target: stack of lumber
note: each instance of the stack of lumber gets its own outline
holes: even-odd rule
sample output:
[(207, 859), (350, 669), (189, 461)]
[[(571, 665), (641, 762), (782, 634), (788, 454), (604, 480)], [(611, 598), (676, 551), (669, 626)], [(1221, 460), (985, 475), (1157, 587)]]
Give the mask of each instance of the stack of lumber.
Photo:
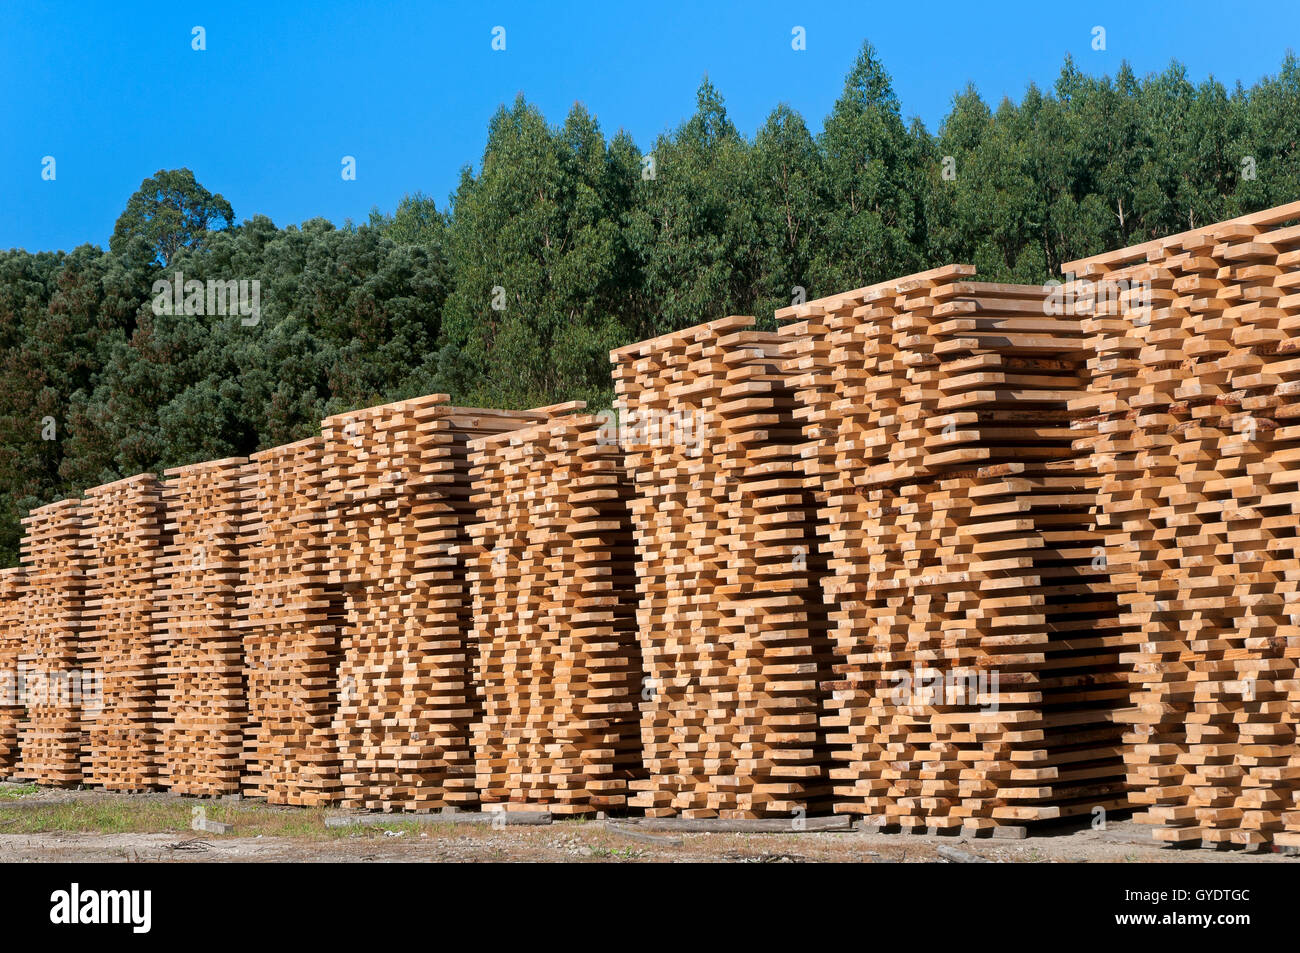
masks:
[[(736, 740), (753, 746), (753, 768), (767, 774), (761, 793), (769, 800), (765, 812), (821, 811), (829, 802), (828, 753), (821, 724), (821, 687), (831, 674), (832, 655), (822, 585), (827, 565), (818, 544), (816, 499), (806, 489), (800, 455), (803, 438), (795, 414), (797, 400), (778, 334), (744, 330), (720, 338), (726, 370), (713, 441), (727, 492), (719, 542), (727, 556), (721, 592), (726, 640), (741, 650), (732, 654), (738, 683), (757, 687), (736, 709), (743, 718)], [(760, 769), (764, 759), (778, 763), (775, 768)], [(742, 797), (741, 810), (755, 811)]]
[(21, 566), (0, 570), (0, 777), (9, 776), (17, 767), (20, 759), (19, 729), (25, 713), (22, 688), (19, 681), (20, 668), (25, 665), (23, 660), (25, 599), (25, 569)]
[(336, 802), (341, 794), (340, 765), (334, 728), (339, 689), (337, 671), (341, 656), (340, 632), (344, 611), (342, 592), (329, 584), (330, 533), (322, 467), (323, 440), (319, 436), (253, 454), (251, 468), (255, 480), (249, 491), (245, 549), (246, 562), (243, 629), (249, 722), (245, 737), (245, 793), (279, 804), (322, 806)]
[(1135, 692), (1126, 751), (1133, 794), (1160, 841), (1255, 847), (1267, 844), (1300, 845), (1300, 758), (1296, 735), (1300, 641), (1300, 499), (1294, 465), (1299, 456), (1300, 338), (1300, 202), (1063, 266), (1076, 296), (1101, 300), (1089, 325), (1092, 349), (1090, 392), (1077, 406), (1095, 418), (1100, 436), (1084, 443), (1104, 479), (1097, 507), (1107, 531), (1106, 550), (1138, 647), (1128, 656)]
[[(483, 713), (473, 732), (478, 787), (484, 807), (537, 809), (568, 815), (626, 808), (630, 781), (642, 775), (638, 707), (642, 686), (641, 652), (637, 641), (632, 526), (627, 504), (630, 488), (615, 430), (597, 415), (575, 414), (470, 443), (479, 519), (470, 529), (474, 545), (471, 572), (478, 679), (483, 693)], [(582, 401), (543, 412), (584, 409)]]
[(746, 330), (753, 318), (734, 316), (613, 351), (625, 462), (635, 481), (632, 508), (638, 560), (638, 625), (648, 682), (642, 694), (642, 734), (648, 778), (635, 782), (634, 804), (651, 816), (722, 817), (791, 816), (815, 806), (825, 797), (824, 750), (819, 724), (821, 672), (829, 662), (811, 500), (797, 466), (800, 434), (776, 336)]
[(82, 649), (83, 667), (97, 672), (102, 689), (102, 706), (83, 711), (88, 739), (84, 759), (84, 782), (117, 791), (145, 791), (159, 785), (159, 688), (158, 641), (154, 614), (156, 582), (165, 544), (161, 487), (153, 474), (142, 474), (88, 490), (85, 495), (82, 540), (85, 562)]
[(836, 811), (870, 815), (883, 825), (973, 832), (1125, 805), (1116, 710), (1128, 703), (1117, 604), (1094, 550), (1101, 540), (1092, 511), (1097, 482), (1074, 450), (1070, 403), (1082, 388), (1085, 344), (1077, 319), (1047, 314), (1045, 288), (972, 282), (970, 266), (954, 265), (778, 311), (804, 427), (804, 473), (820, 507), (836, 668), (823, 720), (833, 749)]
[(467, 525), (473, 518), (467, 444), (470, 439), (511, 430), (536, 419), (536, 415), (451, 406), (446, 395), (434, 395), (333, 416), (323, 421), (323, 481), (331, 543), (329, 585), (344, 594), (338, 677), (339, 699), (333, 722), (339, 745), (344, 805), (355, 808), (414, 811), (471, 806), (477, 802), (470, 728), (479, 711), (469, 639), (469, 592), (466, 571)]
[(250, 469), (245, 458), (233, 458), (167, 470), (163, 491), (170, 539), (158, 585), (161, 744), (161, 783), (176, 793), (210, 796), (239, 793), (243, 764), (243, 738), (247, 714), (242, 633), (237, 623), (241, 613), (240, 597), (244, 580), (243, 526)]
[(98, 696), (94, 681), (87, 682), (81, 668), (82, 599), (85, 582), (85, 559), (81, 546), (82, 521), (81, 500), (67, 499), (35, 509), (23, 521), (22, 561), (26, 569), (24, 658), (27, 666), (27, 721), (21, 732), (21, 775), (44, 785), (72, 787), (82, 781), (82, 701), (89, 700), (92, 710)]

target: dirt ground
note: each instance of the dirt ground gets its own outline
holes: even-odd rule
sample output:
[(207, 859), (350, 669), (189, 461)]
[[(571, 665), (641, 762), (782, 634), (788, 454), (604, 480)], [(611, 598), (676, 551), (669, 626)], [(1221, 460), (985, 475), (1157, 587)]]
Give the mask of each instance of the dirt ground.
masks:
[[(1095, 830), (1088, 822), (1055, 828), (1017, 840), (877, 833), (868, 831), (764, 834), (626, 832), (599, 820), (561, 820), (547, 826), (494, 828), (484, 825), (413, 822), (394, 815), (378, 827), (326, 827), (325, 818), (342, 812), (271, 806), (251, 800), (204, 800), (168, 794), (115, 794), (91, 790), (53, 790), (0, 782), (0, 862), (724, 862), (747, 863), (810, 862), (960, 862), (965, 856), (994, 862), (1139, 863), (1183, 862), (1300, 863), (1300, 859), (1275, 853), (1218, 852), (1160, 847), (1147, 827), (1126, 820), (1109, 822), (1105, 830)], [(218, 834), (192, 829), (196, 808), (206, 819), (234, 824), (232, 833)]]

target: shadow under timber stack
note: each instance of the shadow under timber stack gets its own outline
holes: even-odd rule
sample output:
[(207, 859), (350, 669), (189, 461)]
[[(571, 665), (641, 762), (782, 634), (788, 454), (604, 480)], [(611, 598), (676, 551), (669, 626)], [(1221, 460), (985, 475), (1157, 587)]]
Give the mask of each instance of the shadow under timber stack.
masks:
[(246, 619), (242, 620), (250, 723), (245, 740), (245, 793), (266, 798), (271, 803), (318, 807), (335, 803), (341, 795), (340, 762), (333, 723), (338, 697), (337, 671), (341, 656), (340, 631), (345, 610), (341, 589), (328, 583), (329, 532), (322, 466), (323, 439), (319, 436), (254, 454), (251, 458), (255, 475), (247, 531)]
[(473, 519), (467, 440), (514, 429), (538, 419), (537, 415), (451, 406), (446, 395), (433, 395), (329, 417), (324, 422), (324, 479), (331, 547), (329, 585), (344, 594), (338, 707), (333, 722), (338, 741), (344, 805), (355, 808), (413, 812), (477, 804), (470, 730), (480, 708), (473, 674), (466, 554), (468, 525)]
[(1097, 481), (1072, 448), (1070, 400), (1080, 394), (1085, 348), (1079, 322), (1049, 313), (1046, 288), (972, 282), (970, 266), (953, 265), (779, 311), (804, 427), (803, 467), (811, 488), (819, 485), (828, 572), (824, 585), (837, 661), (823, 720), (833, 752), (836, 811), (868, 815), (881, 825), (975, 831), (1126, 806), (1115, 710), (1127, 704), (1117, 606), (1096, 551), (1100, 539), (1091, 510)]
[[(638, 708), (644, 678), (636, 630), (632, 524), (627, 505), (630, 489), (615, 426), (606, 418), (577, 413), (469, 444), (480, 519), (471, 528), (474, 546), (470, 575), (474, 597), (473, 640), (477, 649), (478, 679), (483, 691), (483, 713), (473, 732), (478, 786), (485, 809), (543, 809), (563, 816), (626, 809), (630, 782), (642, 775)], [(582, 402), (536, 411), (541, 415), (584, 408)]]
[(649, 778), (633, 784), (638, 793), (631, 803), (651, 816), (720, 817), (800, 816), (825, 804), (825, 747), (819, 720), (819, 683), (828, 675), (829, 656), (819, 578), (823, 568), (812, 523), (816, 508), (797, 467), (799, 434), (783, 360), (775, 335), (749, 331), (753, 318), (732, 316), (612, 352), (627, 467), (635, 480), (631, 506), (637, 545), (638, 626), (648, 681), (642, 704), (642, 735)]
[(1127, 656), (1135, 693), (1125, 750), (1133, 796), (1160, 841), (1216, 846), (1300, 846), (1300, 753), (1295, 732), (1300, 703), (1296, 666), (1300, 653), (1300, 475), (1300, 406), (1300, 203), (1293, 204), (1065, 265), (1072, 294), (1093, 304), (1089, 393), (1078, 405), (1094, 417), (1102, 436), (1089, 448), (1104, 482), (1096, 508), (1107, 529), (1107, 551), (1138, 646)]
[(160, 634), (159, 657), (163, 686), (160, 692), (162, 783), (177, 793), (207, 796), (239, 793), (243, 767), (243, 743), (247, 712), (240, 597), (244, 584), (244, 524), (251, 470), (245, 458), (232, 458), (167, 470), (163, 489), (170, 540), (159, 581), (158, 606)]
[(19, 678), (21, 669), (25, 668), (24, 653), (25, 618), (25, 569), (21, 566), (0, 570), (0, 779), (15, 773), (20, 760), (19, 727), (26, 713), (23, 695), (25, 689)]
[(98, 700), (98, 685), (81, 669), (82, 599), (85, 582), (85, 563), (81, 546), (82, 516), (80, 499), (67, 499), (33, 510), (23, 522), (22, 558), (28, 580), (24, 598), (26, 625), (24, 655), (27, 683), (27, 721), (21, 732), (21, 765), (18, 773), (36, 782), (57, 787), (72, 787), (82, 782), (82, 702), (89, 701), (92, 711)]

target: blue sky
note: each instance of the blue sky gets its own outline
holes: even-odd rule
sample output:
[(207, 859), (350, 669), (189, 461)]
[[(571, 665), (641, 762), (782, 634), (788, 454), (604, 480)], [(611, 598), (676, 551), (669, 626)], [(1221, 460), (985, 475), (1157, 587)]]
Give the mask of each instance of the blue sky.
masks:
[[(0, 248), (69, 249), (86, 241), (106, 245), (115, 220), (142, 179), (161, 168), (188, 166), (206, 187), (227, 197), (240, 220), (262, 212), (282, 226), (318, 216), (363, 221), (373, 206), (390, 212), (403, 194), (421, 189), (444, 207), (464, 165), (479, 163), (491, 112), (521, 91), (557, 124), (577, 100), (597, 115), (607, 136), (624, 127), (643, 147), (692, 113), (695, 89), (706, 72), (725, 96), (733, 122), (750, 135), (779, 102), (787, 102), (819, 129), (864, 38), (874, 43), (892, 76), (904, 111), (936, 130), (954, 93), (972, 81), (988, 101), (1020, 96), (1031, 81), (1050, 87), (1067, 52), (1090, 74), (1112, 73), (1126, 58), (1140, 74), (1161, 71), (1176, 57), (1197, 82), (1212, 74), (1230, 88), (1276, 72), (1288, 47), (1300, 45), (1300, 4), (1155, 4), (1090, 2), (1086, 4), (897, 2), (595, 3), (279, 2), (172, 3), (0, 1)], [(357, 157), (356, 181), (340, 178), (342, 156)], [(491, 50), (492, 28), (506, 27), (506, 51)], [(1092, 50), (1092, 28), (1106, 27), (1107, 50)], [(791, 50), (791, 29), (806, 29), (807, 50)], [(195, 25), (206, 28), (206, 51), (190, 48)], [(55, 157), (56, 180), (41, 178), (44, 156)]]

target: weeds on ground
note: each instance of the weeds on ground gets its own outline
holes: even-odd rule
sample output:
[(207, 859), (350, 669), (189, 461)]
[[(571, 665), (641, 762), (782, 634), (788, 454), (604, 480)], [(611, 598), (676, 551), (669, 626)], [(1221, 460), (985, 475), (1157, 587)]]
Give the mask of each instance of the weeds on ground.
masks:
[(594, 846), (589, 848), (590, 855), (594, 857), (605, 857), (618, 860), (634, 860), (644, 856), (646, 852), (630, 847), (623, 848)]
[(236, 837), (287, 837), (326, 840), (383, 838), (427, 833), (432, 837), (460, 836), (473, 838), (490, 837), (493, 832), (485, 826), (418, 821), (395, 816), (376, 825), (327, 827), (323, 821), (329, 812), (321, 808), (285, 807), (257, 801), (226, 801), (162, 795), (137, 796), (95, 792), (72, 801), (31, 802), (6, 808), (5, 801), (14, 801), (40, 790), (38, 784), (0, 787), (0, 834), (31, 834), (57, 832), (110, 834), (166, 833), (185, 834), (194, 830), (193, 822), (198, 818), (234, 825), (227, 835), (202, 830), (201, 836), (206, 840)]
[(44, 804), (37, 802), (7, 808), (0, 801), (0, 833), (72, 832), (106, 834), (147, 833), (182, 833), (193, 830), (193, 823), (196, 817), (235, 825), (229, 835), (204, 832), (205, 839), (232, 836), (326, 836), (330, 831), (323, 826), (323, 811), (316, 809), (287, 809), (247, 802), (226, 802), (185, 798), (160, 798), (138, 799), (132, 796), (103, 795), (81, 800)]

